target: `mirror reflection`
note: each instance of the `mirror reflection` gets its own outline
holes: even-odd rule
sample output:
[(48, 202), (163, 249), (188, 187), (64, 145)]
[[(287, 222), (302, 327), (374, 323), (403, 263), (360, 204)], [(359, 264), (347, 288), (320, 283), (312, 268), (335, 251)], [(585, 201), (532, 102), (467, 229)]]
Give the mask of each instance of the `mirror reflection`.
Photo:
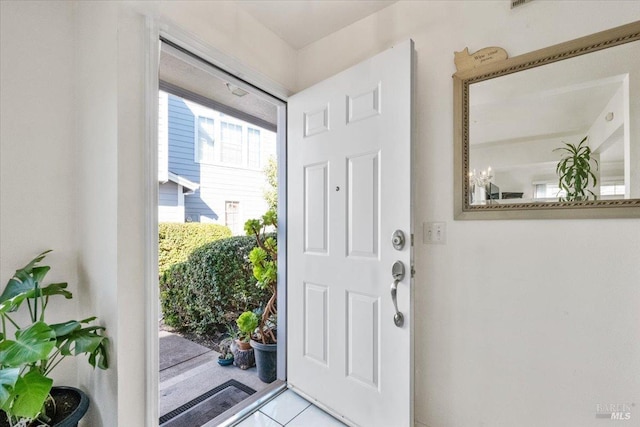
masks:
[(518, 72), (469, 84), (469, 164), (465, 172), (469, 181), (468, 204), (475, 206), (492, 204), (537, 203), (594, 200), (640, 199), (640, 40)]

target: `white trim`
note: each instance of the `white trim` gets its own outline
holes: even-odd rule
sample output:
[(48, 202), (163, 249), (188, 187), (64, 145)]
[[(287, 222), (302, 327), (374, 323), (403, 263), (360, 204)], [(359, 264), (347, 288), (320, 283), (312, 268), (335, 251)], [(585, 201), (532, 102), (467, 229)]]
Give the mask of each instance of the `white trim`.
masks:
[(199, 187), (199, 184), (193, 182), (183, 177), (169, 171), (168, 174), (168, 180), (173, 182), (188, 189), (192, 191), (196, 191)]
[(168, 131), (168, 121), (169, 117), (168, 112), (168, 93), (164, 91), (159, 91), (159, 101), (158, 136), (159, 142), (158, 140), (159, 149), (158, 147), (159, 156), (162, 155), (158, 162), (158, 180), (161, 182), (166, 182), (168, 170), (169, 146), (168, 142), (169, 138)]
[(145, 67), (144, 87), (145, 93), (145, 140), (146, 156), (144, 156), (145, 204), (145, 223), (144, 236), (146, 249), (143, 256), (144, 280), (146, 303), (145, 312), (146, 316), (145, 329), (146, 354), (145, 385), (145, 426), (156, 427), (158, 423), (159, 362), (159, 348), (158, 325), (159, 311), (158, 252), (158, 139), (159, 81), (158, 77), (159, 67), (159, 29), (155, 19), (146, 16), (145, 23), (147, 34), (144, 41)]

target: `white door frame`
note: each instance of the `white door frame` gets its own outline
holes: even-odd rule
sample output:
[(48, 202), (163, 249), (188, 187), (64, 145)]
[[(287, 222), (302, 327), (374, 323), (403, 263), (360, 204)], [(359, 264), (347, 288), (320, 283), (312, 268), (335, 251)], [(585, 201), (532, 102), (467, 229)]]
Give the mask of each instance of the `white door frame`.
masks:
[(159, 309), (157, 302), (159, 298), (158, 267), (158, 194), (157, 190), (158, 176), (158, 127), (159, 49), (160, 37), (184, 49), (236, 78), (231, 78), (233, 84), (241, 88), (253, 91), (257, 89), (278, 106), (278, 121), (277, 144), (279, 180), (278, 191), (278, 218), (282, 225), (278, 227), (278, 269), (280, 273), (278, 280), (278, 299), (277, 303), (279, 308), (278, 337), (284, 337), (278, 340), (278, 379), (286, 381), (286, 287), (286, 209), (287, 205), (286, 170), (286, 101), (291, 94), (286, 88), (223, 52), (208, 45), (188, 32), (170, 23), (147, 17), (146, 22), (145, 55), (145, 163), (144, 167), (145, 181), (145, 250), (144, 258), (145, 316), (146, 359), (145, 380), (145, 425), (151, 427), (157, 426), (158, 419), (159, 361), (158, 327)]

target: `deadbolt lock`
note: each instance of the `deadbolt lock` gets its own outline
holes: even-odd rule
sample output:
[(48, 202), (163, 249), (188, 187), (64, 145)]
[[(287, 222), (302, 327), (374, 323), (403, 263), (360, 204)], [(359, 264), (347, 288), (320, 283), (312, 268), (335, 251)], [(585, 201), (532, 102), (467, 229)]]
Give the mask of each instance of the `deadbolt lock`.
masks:
[(397, 230), (393, 233), (392, 238), (392, 243), (393, 247), (397, 250), (402, 250), (404, 246), (405, 242), (405, 237), (404, 233), (400, 230)]

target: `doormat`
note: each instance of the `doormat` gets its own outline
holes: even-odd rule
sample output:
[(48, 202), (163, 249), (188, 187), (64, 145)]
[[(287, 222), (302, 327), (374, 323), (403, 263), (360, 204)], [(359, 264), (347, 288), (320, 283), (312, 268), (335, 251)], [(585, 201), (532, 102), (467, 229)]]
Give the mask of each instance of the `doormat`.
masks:
[(159, 424), (163, 427), (195, 427), (200, 426), (211, 420), (243, 400), (257, 391), (235, 380), (229, 380), (174, 410), (166, 414), (159, 418)]

